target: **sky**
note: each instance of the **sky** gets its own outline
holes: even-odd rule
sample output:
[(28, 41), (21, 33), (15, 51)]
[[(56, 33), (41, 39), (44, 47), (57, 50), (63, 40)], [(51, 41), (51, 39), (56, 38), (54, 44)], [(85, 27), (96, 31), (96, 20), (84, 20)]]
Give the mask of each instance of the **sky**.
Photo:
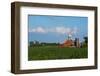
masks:
[(51, 42), (56, 43), (54, 42), (58, 43), (62, 43), (69, 37), (67, 36), (72, 36), (70, 37), (74, 40), (75, 38), (79, 38), (80, 42), (84, 41), (83, 40), (83, 37), (86, 36), (87, 36), (88, 32), (88, 17), (71, 16), (58, 16), (42, 15), (28, 15), (28, 38), (29, 40), (27, 41), (34, 41), (36, 40), (40, 42), (46, 42), (53, 43)]

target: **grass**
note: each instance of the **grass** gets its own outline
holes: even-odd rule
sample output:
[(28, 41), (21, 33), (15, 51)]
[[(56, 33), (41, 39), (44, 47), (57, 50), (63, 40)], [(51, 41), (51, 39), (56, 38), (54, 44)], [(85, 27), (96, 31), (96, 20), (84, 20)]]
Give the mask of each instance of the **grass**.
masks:
[(28, 58), (29, 62), (31, 60), (48, 60), (63, 59), (72, 59), (87, 58), (88, 56), (88, 52), (87, 48), (65, 48), (67, 47), (61, 48), (57, 46), (42, 46), (36, 47), (38, 46), (34, 47), (28, 47)]

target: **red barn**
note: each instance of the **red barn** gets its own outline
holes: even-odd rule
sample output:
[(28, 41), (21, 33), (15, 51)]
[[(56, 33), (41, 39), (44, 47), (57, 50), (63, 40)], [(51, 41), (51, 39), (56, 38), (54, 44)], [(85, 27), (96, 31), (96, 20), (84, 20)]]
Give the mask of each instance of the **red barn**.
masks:
[(61, 43), (60, 47), (73, 47), (74, 45), (74, 40), (72, 40), (72, 36), (70, 35), (68, 35), (68, 39), (62, 44)]
[(70, 47), (74, 46), (74, 41), (72, 40), (67, 40), (62, 44), (61, 43), (60, 47)]

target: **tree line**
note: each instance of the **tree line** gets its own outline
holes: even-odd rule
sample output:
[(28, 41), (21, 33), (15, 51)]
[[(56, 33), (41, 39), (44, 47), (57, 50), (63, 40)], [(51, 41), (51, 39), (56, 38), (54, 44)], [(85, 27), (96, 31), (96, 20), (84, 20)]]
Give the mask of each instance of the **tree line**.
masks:
[[(30, 47), (37, 46), (46, 46), (44, 45), (49, 46), (56, 46), (61, 44), (59, 43), (53, 43), (41, 42), (34, 40), (36, 41), (30, 41), (29, 44)], [(80, 43), (80, 47), (87, 47), (88, 45), (88, 37), (84, 37), (84, 41)]]
[(53, 43), (41, 42), (41, 43), (38, 41), (30, 41), (29, 45), (30, 47), (37, 46), (43, 46), (45, 45), (50, 46), (48, 45), (55, 46), (61, 44), (59, 43)]

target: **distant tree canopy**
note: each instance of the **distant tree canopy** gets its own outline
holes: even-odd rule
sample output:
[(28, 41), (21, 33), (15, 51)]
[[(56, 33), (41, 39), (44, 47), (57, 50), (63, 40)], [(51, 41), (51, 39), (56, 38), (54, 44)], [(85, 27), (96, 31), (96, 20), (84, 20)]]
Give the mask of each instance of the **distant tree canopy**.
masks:
[(87, 47), (88, 45), (88, 37), (84, 37), (84, 42), (82, 43), (82, 47)]
[(35, 44), (34, 43), (33, 41), (30, 41), (30, 45), (31, 47)]
[[(53, 43), (45, 42), (41, 42), (34, 40), (35, 41), (30, 41), (29, 44), (30, 47), (39, 46), (56, 46), (61, 44), (59, 43)], [(88, 37), (87, 36), (83, 37), (84, 41), (81, 43), (79, 43), (80, 47), (87, 47), (88, 45)], [(77, 37), (75, 40), (75, 46), (77, 44), (76, 41), (77, 43), (78, 39)]]
[(54, 45), (52, 46), (56, 45), (59, 45), (61, 43), (51, 43), (41, 42), (41, 43), (38, 41), (30, 41), (30, 47), (38, 46), (42, 46), (47, 45), (45, 46)]
[(88, 43), (88, 37), (84, 37), (85, 43)]

